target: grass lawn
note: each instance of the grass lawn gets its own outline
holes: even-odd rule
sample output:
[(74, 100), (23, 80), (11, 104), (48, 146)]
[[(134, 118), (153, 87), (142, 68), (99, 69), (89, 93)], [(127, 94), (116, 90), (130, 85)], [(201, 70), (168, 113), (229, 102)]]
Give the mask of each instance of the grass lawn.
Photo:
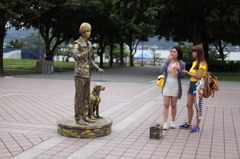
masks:
[(217, 77), (218, 77), (218, 80), (221, 81), (240, 81), (240, 73), (226, 73), (214, 72), (216, 73), (213, 72), (212, 74)]
[(4, 70), (4, 74), (0, 74), (0, 77), (7, 76), (12, 76), (25, 75), (36, 74), (40, 74), (38, 73), (34, 70), (30, 71), (32, 70)]
[[(14, 67), (19, 69), (20, 68), (20, 69), (25, 67), (26, 68), (30, 68), (35, 69), (36, 65), (36, 63), (38, 60), (22, 59), (3, 59), (4, 68), (14, 68)], [(55, 67), (58, 68), (74, 68), (74, 62), (63, 62), (55, 61), (54, 64)], [(23, 67), (20, 67), (21, 65)]]
[[(36, 71), (36, 62), (39, 60), (21, 59), (3, 59), (4, 69), (4, 74), (0, 74), (0, 76), (15, 76), (19, 75), (38, 74)], [(211, 72), (214, 76), (218, 77), (218, 80), (221, 81), (240, 81), (240, 73), (227, 73)], [(54, 69), (57, 73), (58, 72), (69, 70), (73, 70), (74, 68), (74, 62), (63, 62), (55, 61), (54, 64)], [(116, 68), (120, 67), (119, 65), (115, 65), (110, 68)], [(189, 76), (185, 76), (185, 79), (189, 79), (191, 77)], [(108, 66), (104, 66), (104, 69), (109, 68), (111, 67)], [(128, 66), (125, 68), (129, 67), (133, 67), (131, 66)]]

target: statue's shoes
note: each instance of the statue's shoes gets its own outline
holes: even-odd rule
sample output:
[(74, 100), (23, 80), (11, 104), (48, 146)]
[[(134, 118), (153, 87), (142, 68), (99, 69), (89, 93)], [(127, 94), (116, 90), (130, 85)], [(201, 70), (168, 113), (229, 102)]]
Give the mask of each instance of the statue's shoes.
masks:
[(83, 120), (79, 120), (75, 122), (78, 124), (83, 125), (88, 125), (88, 122), (87, 122)]
[(95, 123), (96, 120), (88, 119), (88, 122), (91, 123)]

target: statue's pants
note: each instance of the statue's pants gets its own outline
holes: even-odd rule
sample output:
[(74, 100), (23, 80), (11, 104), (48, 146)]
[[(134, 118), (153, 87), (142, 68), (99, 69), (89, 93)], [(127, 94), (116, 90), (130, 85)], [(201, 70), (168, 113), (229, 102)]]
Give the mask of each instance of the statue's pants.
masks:
[(90, 90), (90, 78), (75, 77), (75, 99), (74, 103), (75, 113), (75, 117), (77, 120), (84, 119), (88, 114), (89, 108)]

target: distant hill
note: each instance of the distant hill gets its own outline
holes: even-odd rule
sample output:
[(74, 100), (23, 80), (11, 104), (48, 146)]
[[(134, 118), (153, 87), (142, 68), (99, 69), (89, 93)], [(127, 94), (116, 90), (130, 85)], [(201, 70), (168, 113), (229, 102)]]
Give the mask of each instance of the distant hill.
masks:
[(27, 30), (26, 29), (22, 30), (17, 30), (14, 28), (12, 28), (8, 30), (6, 35), (4, 39), (4, 46), (8, 45), (11, 40), (24, 38), (30, 35), (32, 34), (30, 33), (38, 33), (38, 30), (31, 29)]
[[(152, 38), (150, 38), (148, 42), (143, 42), (143, 45), (144, 49), (152, 48), (156, 48), (158, 50), (168, 50), (172, 48), (174, 46), (178, 44), (175, 42), (166, 42), (166, 40), (164, 38), (160, 40), (159, 41), (157, 36), (156, 36)], [(139, 44), (138, 48), (141, 49), (142, 47), (142, 43), (139, 43)]]
[[(17, 30), (14, 28), (12, 28), (8, 30), (4, 40), (4, 46), (8, 45), (11, 40), (24, 38), (28, 36), (32, 33), (38, 33), (38, 30), (31, 29), (25, 30), (27, 29), (21, 30)], [(143, 42), (144, 49), (146, 48), (150, 48), (155, 47), (157, 49), (164, 50), (168, 50), (174, 46), (178, 44), (177, 43), (171, 42), (166, 42), (165, 39), (158, 40), (157, 35), (156, 37), (150, 38), (148, 42)], [(138, 46), (138, 49), (141, 49), (142, 47), (142, 43), (140, 42)]]

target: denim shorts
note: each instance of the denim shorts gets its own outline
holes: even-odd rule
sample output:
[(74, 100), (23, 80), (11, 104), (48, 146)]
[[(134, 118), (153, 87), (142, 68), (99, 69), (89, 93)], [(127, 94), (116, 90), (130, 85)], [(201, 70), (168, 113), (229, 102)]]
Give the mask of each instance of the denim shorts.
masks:
[(196, 85), (197, 81), (190, 81), (189, 89), (188, 90), (188, 94), (195, 95), (196, 95)]

